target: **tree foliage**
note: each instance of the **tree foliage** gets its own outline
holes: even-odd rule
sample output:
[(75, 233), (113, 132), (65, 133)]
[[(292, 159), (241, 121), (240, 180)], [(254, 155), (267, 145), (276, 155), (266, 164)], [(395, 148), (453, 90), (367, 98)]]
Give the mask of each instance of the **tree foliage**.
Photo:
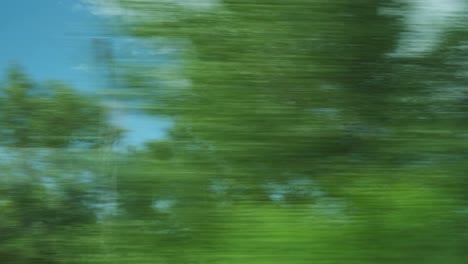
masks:
[[(460, 77), (459, 58), (466, 55), (464, 29), (458, 26), (464, 18), (452, 17), (447, 20), (452, 26), (441, 39), (438, 46), (422, 55), (401, 53), (411, 3), (407, 1), (259, 1), (253, 2), (224, 0), (183, 3), (176, 1), (115, 1), (129, 12), (122, 18), (124, 33), (147, 41), (163, 39), (175, 48), (182, 59), (170, 77), (189, 80), (178, 86), (164, 85), (168, 74), (160, 69), (146, 68), (146, 77), (161, 80), (162, 85), (156, 86), (129, 78), (128, 85), (131, 89), (147, 89), (148, 110), (171, 116), (178, 122), (172, 131), (173, 157), (163, 165), (154, 165), (160, 170), (154, 177), (159, 186), (184, 190), (173, 210), (186, 211), (179, 219), (192, 219), (188, 222), (194, 243), (185, 247), (187, 251), (203, 250), (197, 256), (186, 253), (186, 258), (206, 262), (284, 262), (289, 260), (295, 263), (315, 261), (326, 263), (435, 263), (442, 260), (460, 264), (466, 256), (460, 248), (466, 239), (465, 213), (460, 213), (467, 204), (462, 188), (467, 181), (463, 171), (464, 147), (465, 93), (452, 96), (453, 87), (464, 87), (466, 78)], [(178, 164), (175, 168), (166, 169), (167, 164)], [(444, 252), (436, 257), (432, 252)], [(203, 188), (211, 190), (203, 195)]]
[(84, 235), (80, 233), (96, 224), (97, 217), (96, 206), (103, 202), (97, 191), (105, 180), (98, 180), (104, 170), (89, 161), (98, 157), (100, 152), (93, 149), (115, 140), (117, 130), (108, 123), (105, 109), (96, 101), (81, 95), (75, 90), (59, 82), (53, 82), (41, 84), (34, 83), (18, 66), (12, 66), (8, 71), (5, 82), (1, 85), (0, 104), (0, 149), (2, 153), (0, 160), (1, 175), (0, 184), (0, 258), (2, 262), (15, 264), (38, 263), (74, 263), (72, 259), (78, 255), (72, 252), (85, 249), (82, 245), (77, 245), (76, 241)]
[(102, 145), (104, 141), (108, 141), (112, 131), (106, 123), (106, 115), (103, 108), (96, 102), (79, 94), (74, 90), (66, 85), (59, 82), (51, 82), (43, 84), (36, 84), (17, 66), (12, 66), (9, 70), (2, 90), (0, 116), (2, 139), (4, 144), (18, 148), (44, 147), (49, 148), (62, 148), (80, 144), (88, 146), (95, 146)]
[[(158, 66), (106, 59), (119, 85), (118, 93), (134, 95), (148, 112), (173, 118), (176, 124), (165, 139), (152, 141), (134, 149), (106, 156), (88, 149), (75, 153), (69, 151), (48, 156), (48, 170), (33, 163), (20, 163), (20, 170), (4, 165), (10, 175), (40, 175), (18, 185), (6, 184), (0, 197), (0, 231), (10, 234), (0, 238), (0, 257), (12, 263), (100, 263), (438, 263), (465, 263), (468, 257), (463, 246), (468, 242), (465, 150), (466, 88), (466, 31), (463, 16), (449, 17), (447, 21), (448, 28), (433, 48), (420, 53), (403, 53), (404, 38), (411, 35), (407, 27), (412, 1), (344, 0), (236, 1), (232, 0), (176, 1), (110, 0), (106, 1), (122, 15), (116, 24), (121, 33), (142, 41), (156, 52), (170, 48), (175, 53), (174, 60)], [(51, 89), (33, 83), (20, 71), (12, 68), (2, 91), (0, 113), (4, 146), (60, 148), (97, 147), (107, 143), (102, 137), (108, 130), (104, 109), (65, 86), (54, 84)], [(55, 189), (42, 182), (46, 174), (55, 176)]]

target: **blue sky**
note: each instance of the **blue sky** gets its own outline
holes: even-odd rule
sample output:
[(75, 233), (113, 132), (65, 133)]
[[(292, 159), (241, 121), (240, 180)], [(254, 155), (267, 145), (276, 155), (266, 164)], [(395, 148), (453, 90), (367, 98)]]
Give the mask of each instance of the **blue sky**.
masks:
[(104, 32), (99, 25), (103, 22), (79, 6), (79, 0), (42, 0), (38, 1), (24, 0), (3, 0), (0, 10), (0, 32), (1, 36), (0, 49), (0, 70), (4, 70), (10, 63), (15, 62), (23, 66), (32, 77), (39, 81), (50, 79), (59, 79), (73, 84), (83, 89), (91, 89), (94, 77), (92, 73), (85, 70), (84, 65), (90, 64), (90, 39), (103, 34)]
[[(82, 91), (91, 94), (98, 92), (100, 84), (100, 76), (93, 65), (93, 59), (92, 40), (97, 37), (106, 37), (104, 18), (94, 15), (78, 0), (2, 0), (0, 10), (0, 72), (4, 73), (9, 64), (14, 63), (20, 64), (34, 80), (39, 81), (57, 79), (70, 84)], [(124, 139), (124, 144), (129, 145), (139, 144), (148, 139), (165, 137), (165, 132), (171, 125), (171, 120), (132, 113), (124, 113), (120, 111), (118, 116), (112, 118), (129, 131)]]

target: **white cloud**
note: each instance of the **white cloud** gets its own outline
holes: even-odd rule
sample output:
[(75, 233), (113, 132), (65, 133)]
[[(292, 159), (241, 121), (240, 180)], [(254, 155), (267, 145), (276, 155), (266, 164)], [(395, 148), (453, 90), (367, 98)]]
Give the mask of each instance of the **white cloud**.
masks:
[(99, 16), (116, 16), (133, 15), (130, 11), (123, 8), (114, 0), (81, 0), (84, 5), (87, 6), (91, 14)]
[(409, 56), (421, 56), (437, 47), (441, 37), (445, 31), (449, 29), (453, 20), (458, 18), (459, 13), (458, 12), (465, 9), (467, 4), (462, 0), (406, 0), (411, 5), (405, 17), (406, 31), (401, 37), (398, 49), (391, 55), (404, 57)]
[(77, 65), (71, 68), (73, 69), (73, 70), (85, 72), (89, 72), (91, 68), (90, 65), (83, 63)]
[[(140, 16), (146, 14), (136, 13), (128, 9), (124, 8), (115, 0), (81, 0), (82, 4), (88, 7), (90, 12), (95, 15), (100, 16), (105, 16), (109, 17), (116, 16), (126, 16), (129, 18), (133, 16), (139, 15)], [(159, 4), (174, 5), (189, 9), (196, 11), (210, 10), (221, 6), (219, 0), (126, 0), (129, 2), (134, 2), (152, 4), (156, 5)]]

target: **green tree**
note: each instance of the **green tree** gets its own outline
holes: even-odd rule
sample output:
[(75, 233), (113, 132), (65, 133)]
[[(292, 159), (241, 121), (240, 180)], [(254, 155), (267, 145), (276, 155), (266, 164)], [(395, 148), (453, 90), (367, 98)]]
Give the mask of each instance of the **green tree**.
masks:
[(44, 147), (61, 148), (79, 144), (97, 146), (108, 140), (112, 136), (110, 127), (105, 123), (106, 115), (103, 108), (96, 102), (79, 94), (71, 88), (59, 82), (52, 82), (40, 85), (32, 82), (24, 72), (17, 66), (13, 66), (8, 71), (7, 78), (2, 89), (3, 93), (1, 97), (2, 103), (0, 121), (2, 125), (2, 139), (5, 144), (19, 148), (36, 147)]
[[(134, 160), (134, 169), (122, 170), (119, 175), (120, 188), (131, 219), (157, 219), (161, 222), (178, 222), (187, 230), (182, 237), (175, 226), (164, 228), (177, 243), (167, 243), (167, 261), (234, 262), (256, 262), (383, 263), (463, 263), (467, 258), (461, 247), (466, 241), (466, 197), (460, 187), (467, 183), (463, 170), (463, 120), (467, 117), (462, 94), (456, 101), (436, 99), (444, 86), (465, 85), (465, 78), (459, 76), (460, 57), (466, 56), (464, 28), (458, 27), (446, 35), (438, 47), (424, 56), (399, 56), (394, 54), (405, 30), (403, 17), (407, 8), (404, 1), (363, 0), (359, 1), (233, 1), (122, 1), (113, 1), (127, 10), (123, 18), (124, 33), (148, 41), (162, 38), (170, 45), (179, 48), (181, 60), (166, 71), (153, 68), (123, 66), (128, 72), (128, 86), (132, 89), (149, 89), (144, 99), (150, 102), (145, 108), (154, 113), (170, 115), (178, 122), (171, 132), (171, 143), (161, 142), (151, 145)], [(151, 206), (158, 195), (170, 197), (178, 202), (161, 215)], [(148, 231), (147, 235), (159, 241), (163, 236)], [(156, 88), (150, 77), (161, 81)], [(189, 82), (174, 82), (182, 77)]]
[(17, 66), (11, 66), (0, 90), (0, 149), (2, 153), (0, 160), (1, 175), (0, 184), (0, 209), (2, 213), (0, 219), (0, 258), (2, 262), (15, 264), (38, 263), (76, 263), (78, 254), (72, 252), (87, 249), (76, 242), (86, 236), (83, 232), (96, 225), (98, 214), (96, 209), (102, 202), (100, 189), (108, 183), (104, 179), (110, 168), (101, 168), (109, 164), (99, 164), (99, 158), (103, 152), (102, 146), (108, 145), (117, 139), (119, 131), (107, 122), (106, 110), (97, 102), (58, 82), (39, 84), (35, 83)]

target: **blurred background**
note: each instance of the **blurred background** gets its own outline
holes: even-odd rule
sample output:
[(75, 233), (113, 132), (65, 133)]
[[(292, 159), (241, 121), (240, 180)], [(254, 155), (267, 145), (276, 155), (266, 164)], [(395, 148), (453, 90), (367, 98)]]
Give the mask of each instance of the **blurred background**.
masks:
[(383, 263), (468, 264), (468, 2), (461, 0), (144, 0), (6, 0), (0, 4), (0, 70), (3, 74), (0, 83), (0, 264), (53, 264), (146, 263), (189, 264), (274, 263), (367, 264)]

